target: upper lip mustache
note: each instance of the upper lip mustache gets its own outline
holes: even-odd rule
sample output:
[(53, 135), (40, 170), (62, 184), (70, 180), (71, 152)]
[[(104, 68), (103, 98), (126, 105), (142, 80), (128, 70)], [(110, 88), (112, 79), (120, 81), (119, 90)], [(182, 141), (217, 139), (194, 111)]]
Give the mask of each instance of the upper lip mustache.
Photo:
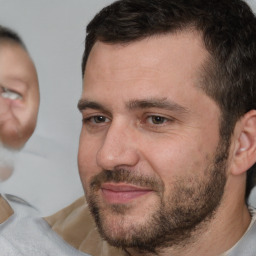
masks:
[(153, 190), (147, 187), (142, 187), (131, 184), (121, 183), (104, 183), (101, 185), (101, 189), (111, 190), (112, 191), (117, 192), (121, 192), (138, 191), (149, 191)]

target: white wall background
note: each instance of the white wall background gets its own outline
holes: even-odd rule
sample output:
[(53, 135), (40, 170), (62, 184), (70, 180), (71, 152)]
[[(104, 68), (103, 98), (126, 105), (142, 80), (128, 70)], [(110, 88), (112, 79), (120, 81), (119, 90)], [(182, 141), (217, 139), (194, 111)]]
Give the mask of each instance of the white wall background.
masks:
[[(17, 158), (15, 171), (12, 177), (4, 183), (0, 183), (0, 190), (12, 194), (18, 195), (33, 204), (45, 215), (52, 213), (68, 204), (83, 194), (78, 174), (76, 160), (78, 141), (81, 123), (81, 118), (76, 105), (81, 93), (82, 86), (81, 71), (80, 67), (84, 41), (86, 24), (101, 8), (113, 0), (0, 0), (0, 24), (7, 26), (17, 31), (23, 39), (37, 67), (40, 85), (41, 101), (37, 128), (33, 136), (21, 153)], [(256, 0), (248, 0), (256, 11)]]

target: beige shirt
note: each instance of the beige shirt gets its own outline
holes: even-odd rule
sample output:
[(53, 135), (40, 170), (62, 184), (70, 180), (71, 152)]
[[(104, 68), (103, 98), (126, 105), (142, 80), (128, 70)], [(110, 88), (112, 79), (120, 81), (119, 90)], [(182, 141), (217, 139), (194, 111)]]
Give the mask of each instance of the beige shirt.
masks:
[(0, 195), (0, 224), (4, 223), (9, 217), (13, 215), (14, 211), (13, 210), (7, 201), (3, 198), (1, 194)]

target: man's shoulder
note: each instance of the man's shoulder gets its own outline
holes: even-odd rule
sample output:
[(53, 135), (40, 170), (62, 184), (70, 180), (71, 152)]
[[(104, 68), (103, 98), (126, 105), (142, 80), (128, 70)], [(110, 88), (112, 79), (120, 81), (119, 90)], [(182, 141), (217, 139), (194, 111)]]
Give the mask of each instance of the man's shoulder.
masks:
[(70, 205), (51, 216), (45, 218), (45, 219), (55, 232), (59, 234), (65, 241), (77, 249), (81, 251), (89, 254), (95, 256), (101, 255), (102, 256), (117, 256), (127, 255), (123, 251), (111, 246), (105, 241), (101, 237), (98, 231), (94, 221), (89, 211), (88, 206), (84, 197), (80, 198)]

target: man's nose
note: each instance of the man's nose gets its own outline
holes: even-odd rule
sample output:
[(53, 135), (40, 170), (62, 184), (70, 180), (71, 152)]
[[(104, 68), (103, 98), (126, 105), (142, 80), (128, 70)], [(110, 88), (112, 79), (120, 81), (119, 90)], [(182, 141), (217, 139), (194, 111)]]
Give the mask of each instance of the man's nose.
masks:
[(102, 168), (106, 170), (110, 170), (119, 167), (131, 167), (136, 165), (139, 160), (139, 150), (137, 146), (136, 133), (135, 128), (123, 125), (115, 124), (113, 123), (109, 128), (102, 145), (97, 154), (97, 164)]

